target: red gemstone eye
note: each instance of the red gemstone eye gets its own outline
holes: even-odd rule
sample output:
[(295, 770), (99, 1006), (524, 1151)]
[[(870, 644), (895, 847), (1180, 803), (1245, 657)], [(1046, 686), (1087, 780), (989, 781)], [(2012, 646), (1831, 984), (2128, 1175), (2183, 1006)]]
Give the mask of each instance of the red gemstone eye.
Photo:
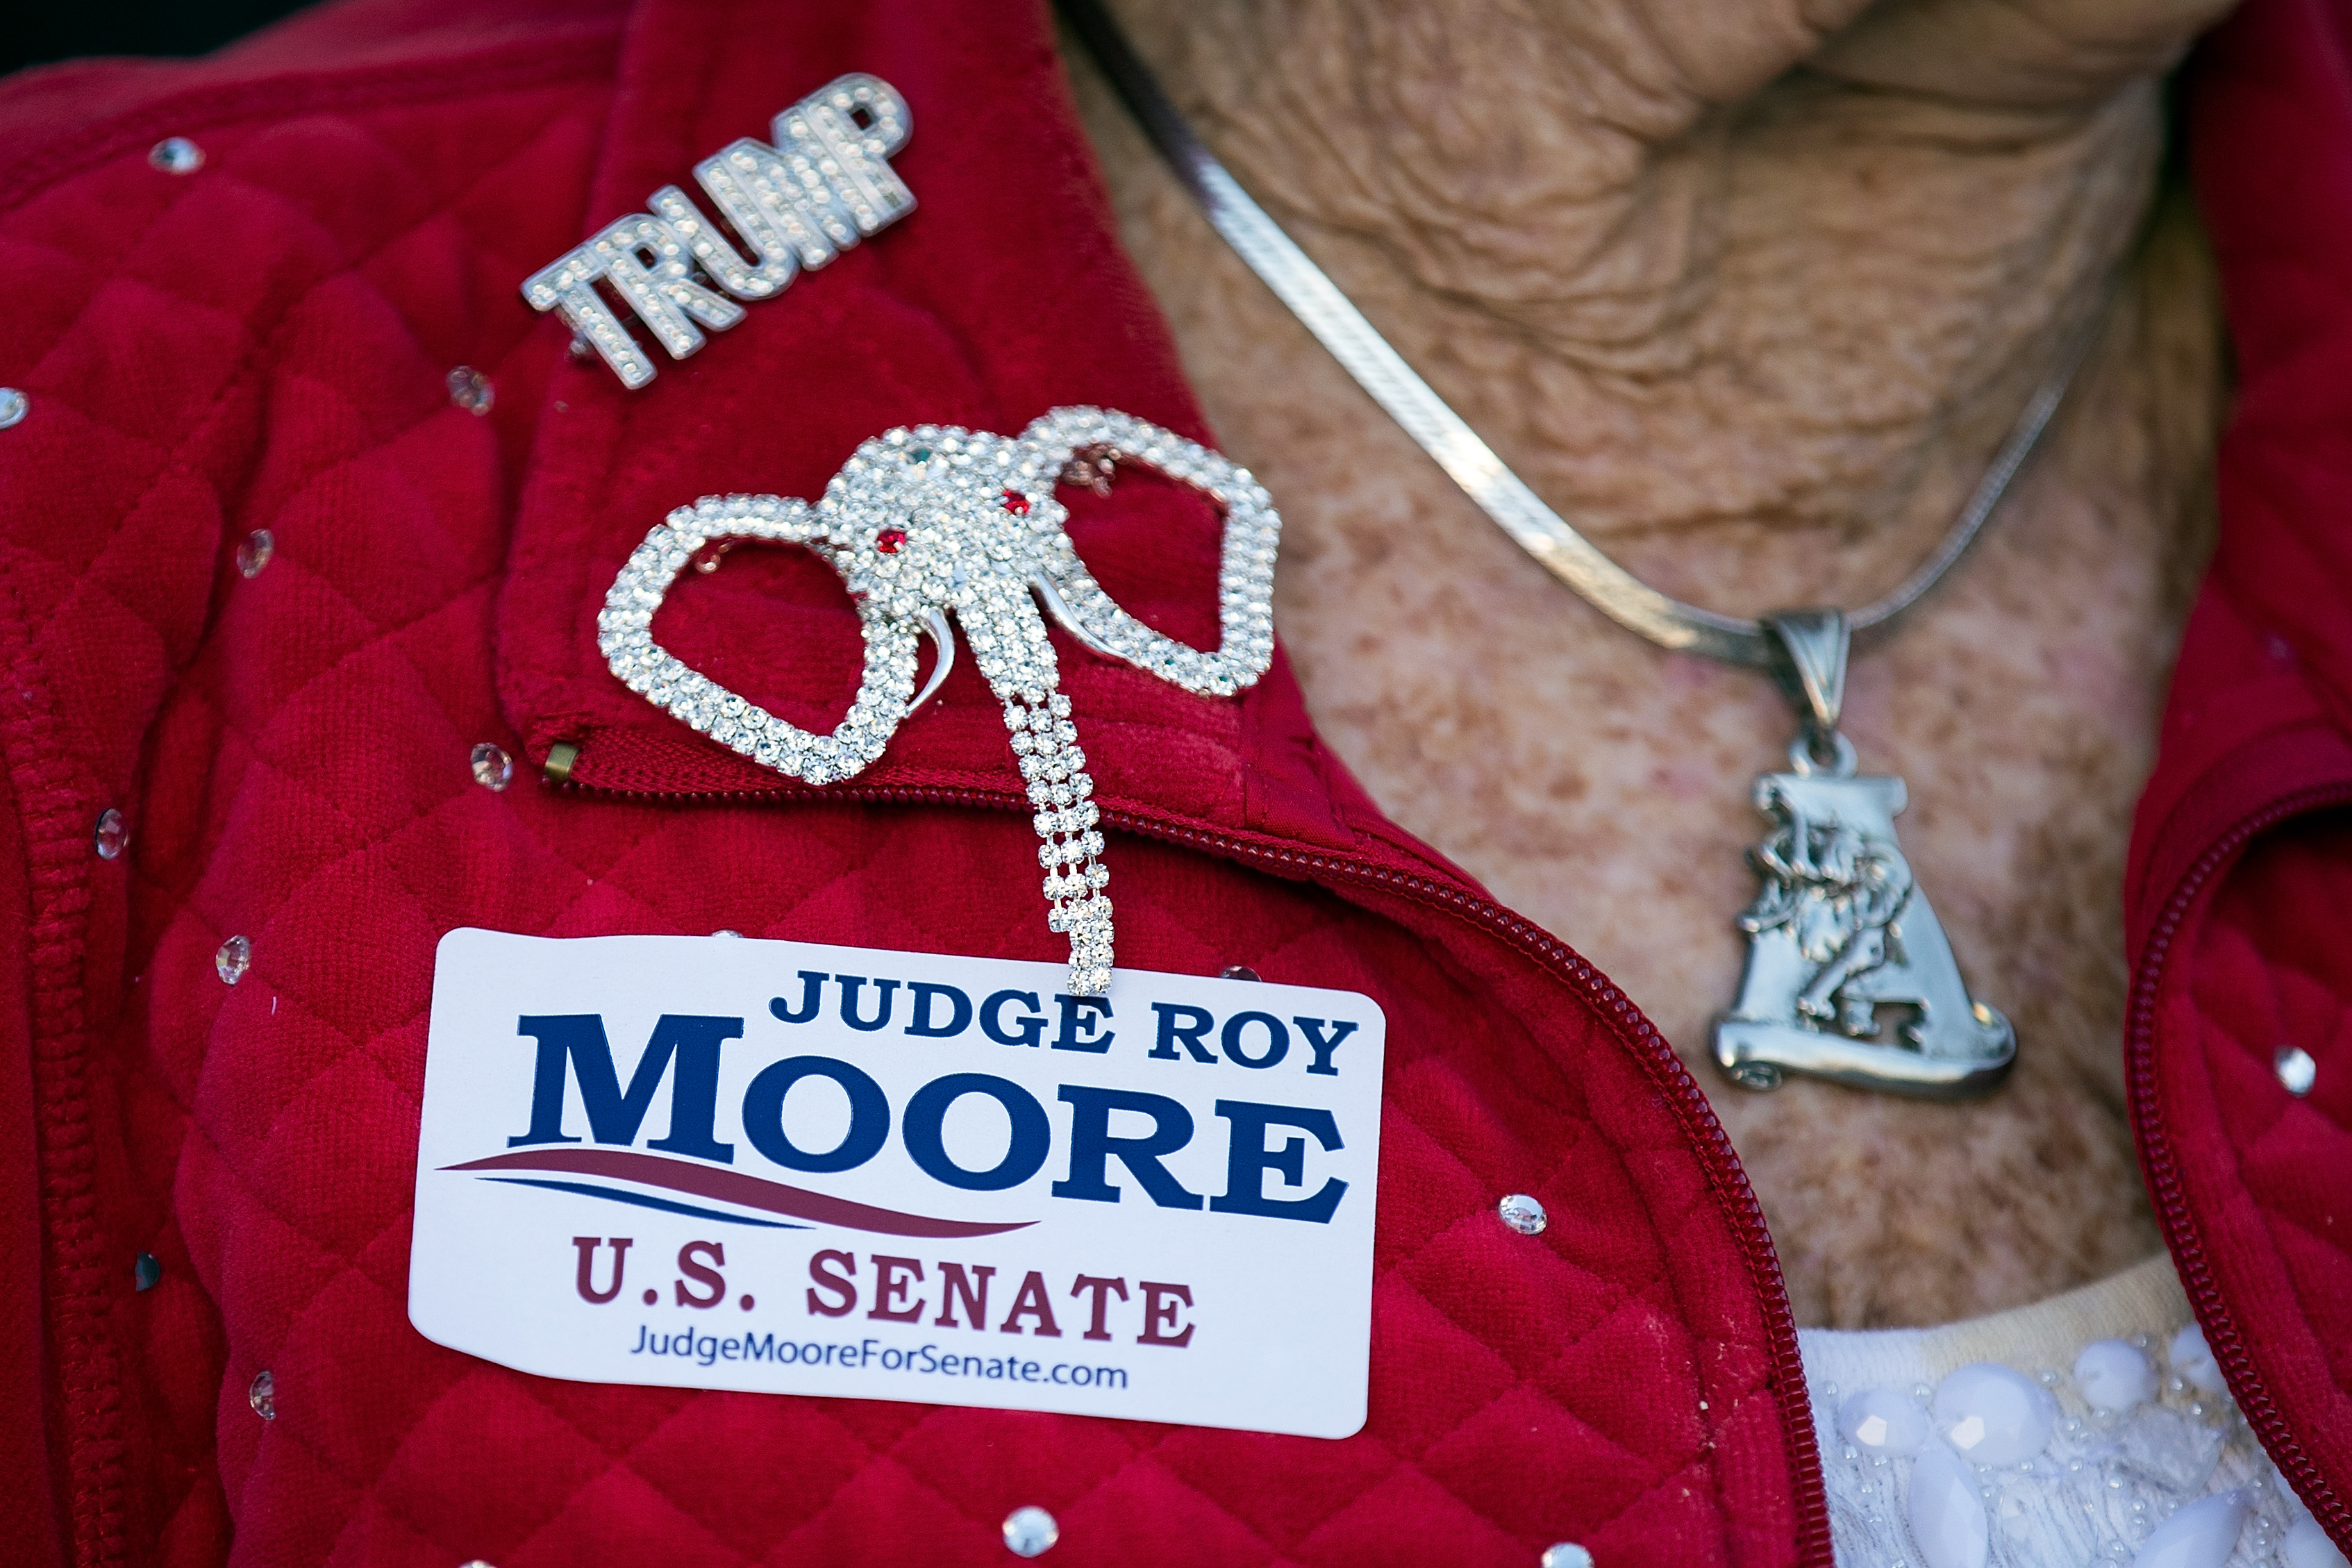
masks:
[(1029, 503), (1025, 497), (1013, 490), (1008, 489), (1003, 492), (1003, 509), (1015, 515), (1026, 515), (1029, 510)]
[(875, 547), (878, 552), (886, 554), (896, 553), (908, 537), (904, 530), (892, 528), (880, 531), (877, 535)]

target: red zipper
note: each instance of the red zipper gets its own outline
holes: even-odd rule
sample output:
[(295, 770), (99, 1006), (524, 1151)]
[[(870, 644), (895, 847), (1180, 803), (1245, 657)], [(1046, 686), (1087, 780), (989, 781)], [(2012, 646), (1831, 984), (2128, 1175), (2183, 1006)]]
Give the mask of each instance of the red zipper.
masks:
[(2135, 979), (2126, 1032), (2126, 1072), (2132, 1115), (2146, 1180), (2174, 1265), (2215, 1360), (2222, 1366), (2242, 1414), (2278, 1469), (2335, 1542), (2352, 1534), (2352, 1504), (2336, 1493), (2281, 1416), (2252, 1363), (2243, 1334), (2213, 1282), (2204, 1247), (2188, 1206), (2169, 1134), (2159, 1111), (2153, 1048), (2156, 1005), (2166, 962), (2187, 911), (2218, 871), (2256, 835), (2295, 815), (2352, 800), (2352, 788), (2334, 784), (2291, 795), (2243, 818), (2200, 857), (2181, 879), (2153, 930)]
[[(1712, 1107), (1673, 1047), (1621, 988), (1550, 933), (1499, 904), (1445, 879), (1370, 864), (1351, 855), (1299, 849), (1187, 826), (1178, 821), (1103, 807), (1103, 826), (1203, 851), (1297, 879), (1335, 879), (1401, 896), (1497, 936), (1583, 994), (1671, 1103), (1731, 1222), (1762, 1302), (1771, 1358), (1771, 1386), (1781, 1395), (1782, 1436), (1794, 1469), (1792, 1487), (1801, 1562), (1831, 1568), (1833, 1559), (1822, 1472), (1797, 1335), (1784, 1279), (1761, 1208)], [(1033, 809), (1024, 793), (949, 786), (848, 786), (814, 790), (658, 791), (598, 785), (569, 780), (549, 787), (588, 795), (685, 801), (822, 799), (991, 807), (1025, 814)]]

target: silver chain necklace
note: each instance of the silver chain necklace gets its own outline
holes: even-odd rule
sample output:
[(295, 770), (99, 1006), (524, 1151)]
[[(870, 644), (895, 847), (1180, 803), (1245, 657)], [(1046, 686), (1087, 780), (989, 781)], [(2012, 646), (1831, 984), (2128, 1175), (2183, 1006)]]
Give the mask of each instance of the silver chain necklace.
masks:
[(1097, 0), (1059, 0), (1065, 16), (1214, 229), (1371, 396), (1499, 527), (1549, 571), (1607, 616), (1664, 647), (1772, 672), (1797, 709), (1801, 728), (1788, 752), (1789, 771), (1760, 774), (1753, 799), (1773, 827), (1748, 853), (1762, 889), (1736, 922), (1749, 942), (1737, 999), (1712, 1026), (1715, 1059), (1731, 1079), (1750, 1089), (1775, 1089), (1790, 1072), (1929, 1099), (1970, 1099), (1997, 1088), (2015, 1060), (2015, 1034), (2005, 1016), (1969, 995), (1947, 937), (1902, 854), (1892, 822), (1908, 798), (1901, 777), (1857, 774), (1853, 745), (1836, 729), (1852, 640), (1885, 636), (1968, 552), (2045, 432), (2095, 338), (2099, 313), (2069, 338), (1935, 552), (1889, 593), (1860, 609), (1803, 608), (1749, 621), (1678, 601), (1633, 577), (1546, 504), (1420, 376), (1204, 146)]

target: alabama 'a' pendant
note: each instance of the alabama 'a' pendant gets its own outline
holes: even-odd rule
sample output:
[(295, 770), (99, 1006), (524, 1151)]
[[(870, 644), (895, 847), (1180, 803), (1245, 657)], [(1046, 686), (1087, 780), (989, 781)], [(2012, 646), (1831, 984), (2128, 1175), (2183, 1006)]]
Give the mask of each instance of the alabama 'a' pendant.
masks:
[(1749, 943), (1737, 1000), (1714, 1024), (1714, 1056), (1726, 1075), (1749, 1089), (1776, 1089), (1792, 1072), (1909, 1096), (1960, 1100), (1988, 1093), (2003, 1080), (2016, 1056), (2014, 1032), (2006, 1016), (1969, 996), (1948, 941), (1899, 847), (1893, 821), (1907, 803), (1901, 777), (1856, 774), (1853, 746), (1835, 730), (1850, 636), (1840, 611), (1792, 612), (1767, 620), (1788, 656), (1786, 675), (1807, 724), (1790, 750), (1790, 771), (1759, 775), (1753, 798), (1773, 827), (1748, 853), (1762, 889), (1737, 922)]

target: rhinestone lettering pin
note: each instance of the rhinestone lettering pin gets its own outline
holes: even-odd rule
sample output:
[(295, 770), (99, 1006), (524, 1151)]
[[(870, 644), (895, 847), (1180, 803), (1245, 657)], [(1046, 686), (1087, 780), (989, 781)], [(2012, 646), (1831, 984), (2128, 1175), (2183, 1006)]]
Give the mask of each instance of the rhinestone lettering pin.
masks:
[[(1117, 412), (1077, 406), (1049, 411), (1016, 438), (941, 426), (896, 429), (860, 446), (816, 503), (767, 495), (711, 497), (673, 512), (646, 537), (614, 581), (599, 617), (599, 646), (617, 679), (691, 727), (761, 765), (818, 785), (853, 778), (880, 755), (900, 722), (937, 689), (952, 664), (951, 609), (1003, 712), (1039, 837), (1049, 929), (1069, 935), (1071, 994), (1105, 994), (1113, 964), (1112, 909), (1091, 780), (1037, 600), (1081, 646), (1203, 696), (1231, 696), (1256, 683), (1272, 658), (1271, 591), (1281, 522), (1268, 494), (1247, 471), (1174, 433)], [(860, 616), (865, 650), (862, 682), (844, 721), (827, 735), (801, 730), (685, 666), (654, 641), (651, 624), (669, 587), (698, 552), (735, 541), (803, 545), (844, 579)], [(1223, 508), (1218, 649), (1204, 653), (1149, 629), (1121, 608), (1093, 578), (1070, 541), (1054, 486), (1066, 473), (1096, 479), (1118, 460), (1134, 461), (1201, 490)], [(917, 635), (931, 636), (939, 656), (921, 693), (914, 691)]]
[(556, 310), (631, 390), (656, 377), (656, 365), (593, 285), (604, 280), (672, 358), (683, 359), (703, 347), (704, 331), (731, 329), (744, 318), (741, 301), (766, 300), (782, 291), (802, 269), (815, 270), (915, 208), (915, 198), (887, 161), (905, 145), (912, 126), (908, 106), (896, 89), (872, 75), (855, 73), (839, 78), (774, 117), (772, 144), (741, 138), (694, 166), (695, 178), (751, 253), (740, 253), (677, 185), (663, 186), (649, 198), (650, 212), (625, 216), (525, 280), (521, 292), (535, 310)]

